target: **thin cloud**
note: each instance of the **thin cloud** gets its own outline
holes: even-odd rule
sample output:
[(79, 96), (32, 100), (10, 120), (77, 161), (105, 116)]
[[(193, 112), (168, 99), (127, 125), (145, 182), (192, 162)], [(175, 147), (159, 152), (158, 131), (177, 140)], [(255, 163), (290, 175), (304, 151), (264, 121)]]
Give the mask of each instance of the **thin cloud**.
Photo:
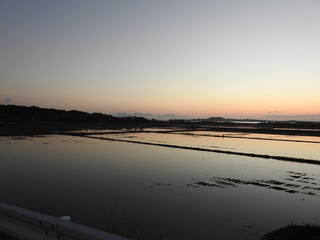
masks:
[(277, 114), (282, 112), (278, 111), (274, 111), (276, 110), (272, 111), (269, 111), (266, 113), (271, 114)]

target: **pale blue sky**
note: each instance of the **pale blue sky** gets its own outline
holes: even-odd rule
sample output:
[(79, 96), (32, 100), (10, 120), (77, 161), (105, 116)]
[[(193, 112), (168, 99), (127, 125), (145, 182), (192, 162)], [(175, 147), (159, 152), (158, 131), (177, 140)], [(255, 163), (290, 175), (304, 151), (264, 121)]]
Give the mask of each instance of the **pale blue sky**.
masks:
[(121, 1), (98, 1), (0, 0), (0, 102), (7, 103), (6, 99), (10, 98), (12, 104), (29, 105), (110, 113), (123, 112), (146, 112), (154, 114), (170, 113), (203, 117), (208, 116), (241, 117), (260, 117), (275, 112), (280, 115), (311, 115), (320, 113), (320, 1), (271, 0), (267, 1), (243, 1), (239, 0), (203, 1)]

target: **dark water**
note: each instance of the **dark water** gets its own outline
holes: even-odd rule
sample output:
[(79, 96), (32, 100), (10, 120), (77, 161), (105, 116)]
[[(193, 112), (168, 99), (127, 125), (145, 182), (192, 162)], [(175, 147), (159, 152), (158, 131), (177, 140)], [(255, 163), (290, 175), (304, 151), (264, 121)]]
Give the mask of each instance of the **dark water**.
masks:
[[(265, 233), (289, 224), (320, 224), (319, 210), (320, 180), (320, 165), (306, 164), (215, 153), (109, 141), (79, 137), (57, 135), (53, 136), (17, 139), (5, 137), (0, 138), (0, 201), (6, 202), (56, 216), (69, 215), (73, 221), (137, 238), (156, 239), (257, 239)], [(208, 137), (196, 137), (146, 133), (142, 135), (133, 134), (133, 137), (143, 138), (148, 141), (153, 140), (185, 144), (208, 145)], [(290, 153), (290, 146), (281, 151), (288, 155), (295, 155), (297, 146), (302, 146), (297, 143)], [(313, 150), (310, 156), (316, 159), (320, 152), (320, 148), (307, 146)], [(247, 145), (238, 139), (241, 149)], [(128, 137), (128, 135), (118, 135), (118, 137)]]

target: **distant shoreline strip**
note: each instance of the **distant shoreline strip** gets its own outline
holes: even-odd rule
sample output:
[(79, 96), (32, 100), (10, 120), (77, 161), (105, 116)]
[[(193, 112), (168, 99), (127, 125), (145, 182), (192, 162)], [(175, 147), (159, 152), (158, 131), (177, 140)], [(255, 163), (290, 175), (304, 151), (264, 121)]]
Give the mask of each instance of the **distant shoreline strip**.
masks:
[(122, 142), (139, 144), (157, 146), (172, 148), (190, 150), (200, 151), (211, 152), (226, 154), (230, 154), (234, 155), (243, 156), (254, 157), (268, 159), (273, 159), (277, 160), (294, 162), (312, 164), (320, 165), (320, 161), (316, 160), (309, 159), (295, 158), (291, 157), (277, 156), (266, 155), (262, 154), (248, 153), (229, 151), (221, 150), (208, 149), (204, 148), (192, 147), (183, 146), (166, 144), (158, 143), (143, 142), (131, 140), (115, 139), (112, 138), (98, 137), (83, 135), (76, 134), (75, 136), (77, 136), (95, 139), (105, 140), (118, 142)]

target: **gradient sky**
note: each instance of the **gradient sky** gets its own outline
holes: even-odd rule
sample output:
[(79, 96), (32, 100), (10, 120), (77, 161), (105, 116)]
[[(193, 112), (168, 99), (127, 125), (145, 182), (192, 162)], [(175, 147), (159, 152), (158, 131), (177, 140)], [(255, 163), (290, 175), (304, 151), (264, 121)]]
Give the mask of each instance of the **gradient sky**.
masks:
[(0, 0), (0, 103), (5, 104), (32, 105), (65, 109), (74, 109), (92, 112), (116, 113), (121, 112), (142, 112), (154, 114), (163, 114), (170, 113), (200, 117), (216, 116), (242, 118), (260, 118), (269, 115), (288, 115), (292, 118), (298, 115), (305, 115), (309, 119), (320, 118), (320, 1), (316, 0), (264, 0), (178, 1), (170, 0), (152, 1), (132, 0), (97, 1), (27, 0)]

